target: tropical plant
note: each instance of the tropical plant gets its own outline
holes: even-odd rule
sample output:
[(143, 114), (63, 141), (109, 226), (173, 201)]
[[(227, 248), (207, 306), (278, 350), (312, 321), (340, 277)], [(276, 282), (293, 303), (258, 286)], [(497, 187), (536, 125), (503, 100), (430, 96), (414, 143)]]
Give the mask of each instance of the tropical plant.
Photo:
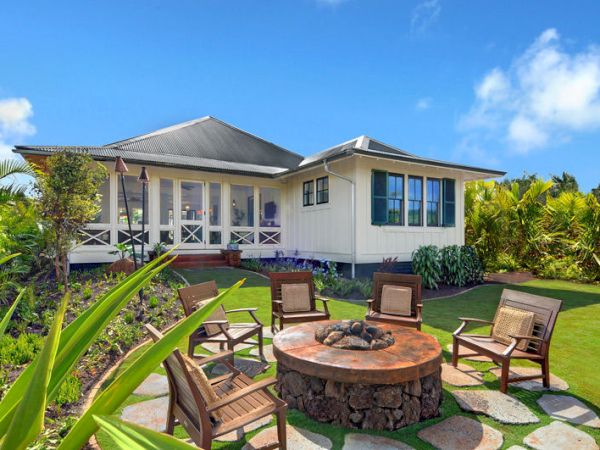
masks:
[(398, 257), (384, 257), (378, 269), (379, 272), (385, 272), (390, 273), (394, 272), (396, 266), (398, 262)]
[(17, 183), (13, 178), (17, 175), (35, 176), (36, 173), (33, 167), (26, 161), (20, 161), (13, 159), (5, 159), (0, 162), (0, 203), (5, 203), (15, 199), (24, 195), (26, 188), (26, 186)]
[(440, 254), (440, 260), (442, 279), (445, 284), (457, 286), (461, 287), (467, 284), (467, 268), (463, 256), (464, 254), (460, 246), (456, 245), (451, 245), (441, 249)]
[(562, 175), (552, 175), (551, 179), (554, 184), (550, 191), (551, 196), (556, 197), (562, 193), (566, 192), (579, 193), (579, 186), (577, 181), (575, 177), (567, 172), (563, 171)]
[(53, 324), (42, 350), (17, 378), (13, 383), (0, 402), (0, 438), (2, 442), (2, 450), (6, 449), (23, 448), (35, 439), (40, 430), (39, 424), (48, 403), (56, 399), (62, 384), (72, 371), (75, 365), (106, 326), (118, 313), (129, 300), (172, 260), (165, 262), (166, 254), (135, 272), (100, 297), (61, 331), (62, 316), (70, 296), (65, 296), (55, 316)]
[(57, 279), (61, 279), (64, 286), (68, 288), (68, 254), (72, 247), (79, 239), (79, 232), (85, 225), (93, 220), (99, 209), (99, 187), (105, 180), (107, 176), (106, 168), (92, 159), (88, 153), (61, 151), (48, 157), (45, 162), (45, 170), (38, 175), (35, 186), (35, 190), (38, 196), (38, 206), (41, 218), (45, 226), (48, 251), (54, 259), (54, 266)]
[(438, 247), (434, 245), (429, 245), (427, 246), (422, 246), (413, 252), (412, 259), (412, 269), (415, 274), (421, 275), (423, 286), (429, 289), (438, 289), (438, 284), (442, 277), (442, 270), (440, 260), (440, 253)]
[(114, 245), (115, 249), (115, 250), (110, 251), (109, 254), (114, 255), (119, 255), (120, 259), (124, 259), (128, 257), (129, 255), (133, 254), (133, 252), (131, 244), (123, 243), (119, 242)]

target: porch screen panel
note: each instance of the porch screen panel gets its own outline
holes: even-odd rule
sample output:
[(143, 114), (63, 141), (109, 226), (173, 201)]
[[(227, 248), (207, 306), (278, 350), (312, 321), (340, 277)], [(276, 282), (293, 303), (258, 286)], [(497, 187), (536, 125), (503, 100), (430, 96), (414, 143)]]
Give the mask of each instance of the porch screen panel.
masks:
[(456, 209), (456, 202), (455, 183), (455, 179), (443, 179), (443, 226), (448, 227), (455, 227)]
[[(125, 175), (125, 187), (132, 225), (141, 225), (142, 221), (142, 183), (138, 182), (136, 176)], [(118, 223), (122, 225), (127, 225), (127, 217), (124, 196), (120, 180), (119, 179), (118, 200)], [(146, 196), (144, 206), (146, 210), (146, 224), (148, 224), (148, 199), (149, 195)], [(146, 193), (148, 194), (148, 189)]]
[(252, 186), (236, 185), (231, 185), (231, 225), (235, 227), (254, 227), (254, 190)]
[(98, 193), (98, 199), (97, 203), (100, 209), (91, 223), (102, 224), (110, 224), (110, 177), (107, 177), (102, 183), (99, 188)]
[(220, 183), (209, 183), (209, 203), (208, 207), (209, 219), (209, 245), (218, 245), (222, 244), (222, 228), (221, 230), (222, 222), (222, 192)]
[(273, 188), (260, 188), (260, 227), (280, 227), (281, 223), (280, 214), (281, 216), (280, 193), (279, 189)]
[(160, 242), (170, 245), (174, 243), (174, 182), (170, 179), (162, 179), (161, 177), (160, 182)]
[(99, 187), (98, 191), (97, 204), (99, 209), (96, 215), (84, 228), (79, 231), (78, 241), (79, 245), (88, 246), (96, 246), (98, 245), (111, 246), (111, 233), (110, 198), (110, 177), (107, 177)]

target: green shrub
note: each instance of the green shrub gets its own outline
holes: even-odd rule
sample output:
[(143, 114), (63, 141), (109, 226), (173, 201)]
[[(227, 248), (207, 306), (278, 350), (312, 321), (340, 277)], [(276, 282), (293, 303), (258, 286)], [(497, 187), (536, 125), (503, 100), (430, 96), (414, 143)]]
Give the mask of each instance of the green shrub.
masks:
[(490, 270), (502, 272), (511, 272), (518, 271), (521, 267), (517, 259), (513, 255), (506, 253), (502, 253), (498, 255), (496, 263), (490, 266)]
[(123, 319), (126, 324), (132, 324), (134, 321), (134, 316), (133, 312), (129, 311), (128, 311), (124, 313)]
[(414, 273), (422, 276), (422, 280), (423, 286), (429, 289), (438, 289), (438, 282), (441, 280), (442, 272), (440, 261), (440, 253), (438, 247), (434, 245), (430, 245), (428, 246), (422, 246), (412, 253), (412, 267)]
[(60, 387), (56, 400), (56, 405), (62, 405), (70, 403), (74, 403), (78, 401), (80, 397), (81, 393), (81, 381), (73, 374), (69, 374), (63, 383)]
[(153, 296), (149, 298), (148, 303), (149, 308), (151, 308), (153, 309), (159, 306), (159, 299), (155, 296)]
[(90, 286), (86, 286), (83, 291), (82, 296), (84, 300), (88, 300), (92, 298), (93, 294), (93, 291), (91, 287)]
[(241, 265), (241, 267), (247, 270), (258, 272), (262, 271), (262, 265), (259, 259), (255, 258), (250, 258), (252, 259), (246, 259), (242, 260)]
[(584, 271), (580, 266), (575, 258), (570, 256), (564, 257), (559, 259), (550, 256), (543, 259), (542, 263), (542, 267), (538, 274), (543, 278), (569, 280), (586, 280), (586, 275)]
[(442, 279), (445, 284), (462, 287), (467, 283), (467, 276), (465, 264), (463, 260), (463, 253), (460, 246), (456, 245), (451, 245), (441, 249), (440, 254), (440, 262), (442, 275)]
[(9, 335), (5, 335), (0, 338), (0, 366), (15, 365), (22, 365), (30, 362), (39, 351), (43, 342), (43, 338), (36, 334), (22, 333), (16, 339)]
[(463, 263), (465, 267), (466, 277), (466, 284), (479, 284), (483, 282), (484, 274), (484, 270), (483, 265), (474, 247), (470, 246), (461, 246), (462, 257)]

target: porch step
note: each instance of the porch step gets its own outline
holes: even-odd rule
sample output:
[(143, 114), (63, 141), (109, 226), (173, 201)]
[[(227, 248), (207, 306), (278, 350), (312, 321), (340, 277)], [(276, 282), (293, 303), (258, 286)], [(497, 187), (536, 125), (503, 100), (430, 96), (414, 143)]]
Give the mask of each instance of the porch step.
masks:
[(188, 254), (182, 255), (178, 255), (176, 259), (172, 264), (173, 267), (180, 268), (206, 268), (227, 266), (226, 262), (222, 254), (219, 253), (215, 254), (192, 255)]

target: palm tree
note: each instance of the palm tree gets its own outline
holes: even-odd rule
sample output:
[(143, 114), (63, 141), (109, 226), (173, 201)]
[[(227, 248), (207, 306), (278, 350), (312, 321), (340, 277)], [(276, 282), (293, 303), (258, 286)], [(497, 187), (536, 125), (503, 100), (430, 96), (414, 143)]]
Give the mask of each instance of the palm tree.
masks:
[(579, 190), (578, 182), (574, 176), (565, 171), (564, 171), (561, 176), (553, 175), (551, 179), (555, 183), (550, 192), (553, 197), (556, 197), (563, 192), (578, 192)]
[(26, 186), (18, 184), (11, 177), (18, 175), (22, 175), (35, 176), (35, 169), (26, 161), (20, 161), (13, 159), (6, 159), (1, 161), (0, 162), (0, 203), (5, 203), (18, 197), (23, 195), (26, 189)]

